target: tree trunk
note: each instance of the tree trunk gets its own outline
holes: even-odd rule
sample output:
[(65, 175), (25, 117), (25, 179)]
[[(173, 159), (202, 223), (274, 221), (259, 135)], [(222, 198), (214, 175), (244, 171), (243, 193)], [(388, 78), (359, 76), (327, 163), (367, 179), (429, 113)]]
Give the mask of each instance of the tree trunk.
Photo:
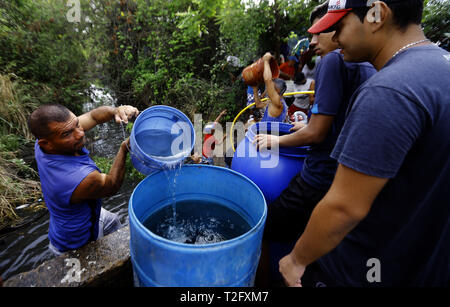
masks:
[(273, 6), (274, 13), (275, 19), (274, 29), (275, 49), (275, 53), (274, 55), (278, 62), (279, 60), (281, 46), (280, 31), (280, 13), (279, 4), (277, 0), (275, 0)]

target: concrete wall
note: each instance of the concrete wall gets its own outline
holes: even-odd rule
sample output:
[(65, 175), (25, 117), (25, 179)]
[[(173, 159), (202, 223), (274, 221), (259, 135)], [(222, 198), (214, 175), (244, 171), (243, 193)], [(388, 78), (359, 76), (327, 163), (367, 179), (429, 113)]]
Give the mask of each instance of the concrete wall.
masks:
[(126, 226), (111, 234), (96, 241), (90, 243), (77, 250), (68, 252), (58, 257), (48, 260), (33, 270), (16, 275), (11, 277), (3, 283), (3, 287), (80, 287), (84, 286), (93, 287), (99, 286), (112, 287), (133, 287), (133, 278), (129, 247), (129, 226)]

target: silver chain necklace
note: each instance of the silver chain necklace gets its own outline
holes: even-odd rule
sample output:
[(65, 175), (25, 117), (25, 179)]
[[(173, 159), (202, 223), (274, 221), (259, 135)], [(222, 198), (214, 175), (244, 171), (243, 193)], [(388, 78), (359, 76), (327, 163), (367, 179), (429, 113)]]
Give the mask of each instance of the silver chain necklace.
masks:
[(399, 54), (399, 53), (412, 46), (418, 44), (428, 41), (430, 39), (422, 39), (424, 40), (417, 41), (406, 45), (399, 49), (392, 57), (393, 58)]

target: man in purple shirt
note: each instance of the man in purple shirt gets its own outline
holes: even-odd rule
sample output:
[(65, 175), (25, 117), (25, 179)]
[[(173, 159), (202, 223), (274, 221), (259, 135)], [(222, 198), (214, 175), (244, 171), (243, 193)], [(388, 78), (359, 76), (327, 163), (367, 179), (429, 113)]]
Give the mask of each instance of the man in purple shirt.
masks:
[(89, 153), (85, 147), (85, 131), (114, 118), (118, 122), (122, 121), (127, 122), (130, 117), (138, 115), (138, 110), (131, 106), (121, 106), (117, 108), (103, 106), (77, 117), (63, 105), (42, 105), (31, 114), (28, 123), (31, 131), (37, 139), (35, 146), (35, 155), (38, 167), (44, 199), (50, 213), (49, 236), (50, 243), (49, 247), (51, 251), (58, 255), (69, 250), (76, 249), (113, 231), (121, 226), (117, 216), (101, 208), (101, 198), (115, 194), (119, 189), (123, 181), (125, 169), (125, 160), (128, 149), (129, 140), (123, 141), (108, 174), (102, 174), (88, 155)]

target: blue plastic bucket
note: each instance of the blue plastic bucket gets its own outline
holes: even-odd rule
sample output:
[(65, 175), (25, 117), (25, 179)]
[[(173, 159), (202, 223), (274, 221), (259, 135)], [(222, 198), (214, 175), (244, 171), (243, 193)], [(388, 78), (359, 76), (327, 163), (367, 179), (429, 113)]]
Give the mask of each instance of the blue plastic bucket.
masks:
[[(253, 286), (260, 255), (263, 231), (267, 212), (267, 207), (263, 195), (257, 186), (243, 175), (225, 168), (206, 165), (185, 165), (179, 171), (173, 170), (156, 172), (146, 177), (134, 190), (129, 202), (130, 240), (130, 252), (136, 286)], [(154, 213), (160, 209), (172, 203), (173, 194), (177, 202), (190, 199), (211, 201), (223, 204), (244, 218), (250, 226), (250, 230), (239, 236), (232, 239), (212, 244), (196, 245), (171, 241), (155, 234), (142, 224)], [(176, 186), (169, 186), (168, 181), (173, 182), (176, 178)]]
[(245, 137), (239, 144), (236, 149), (232, 162), (232, 169), (246, 176), (256, 184), (260, 188), (264, 195), (268, 204), (272, 203), (288, 185), (292, 178), (302, 170), (308, 147), (279, 147), (278, 153), (275, 151), (271, 152), (267, 151), (263, 152), (257, 151), (256, 146), (252, 144), (254, 138), (258, 133), (267, 134), (277, 134), (282, 135), (291, 133), (289, 130), (293, 125), (276, 122), (260, 122), (251, 126), (248, 130)]
[[(280, 147), (278, 152), (267, 153), (262, 153), (256, 150), (256, 146), (252, 144), (254, 138), (258, 133), (267, 134), (275, 134), (282, 135), (291, 133), (289, 130), (293, 125), (283, 123), (273, 122), (260, 122), (251, 126), (247, 132), (245, 137), (238, 145), (232, 161), (232, 169), (246, 176), (256, 184), (262, 191), (269, 206), (282, 192), (287, 187), (294, 176), (301, 172), (307, 154), (308, 146), (302, 147)], [(270, 269), (271, 281), (275, 283), (281, 283), (282, 277), (279, 271), (279, 260), (291, 251), (296, 242), (270, 242)]]
[(157, 105), (149, 108), (140, 113), (133, 126), (130, 138), (130, 155), (133, 166), (141, 173), (148, 175), (158, 170), (170, 168), (182, 162), (186, 157), (190, 155), (195, 143), (195, 134), (193, 126), (188, 117), (180, 111), (172, 107), (161, 105)]

